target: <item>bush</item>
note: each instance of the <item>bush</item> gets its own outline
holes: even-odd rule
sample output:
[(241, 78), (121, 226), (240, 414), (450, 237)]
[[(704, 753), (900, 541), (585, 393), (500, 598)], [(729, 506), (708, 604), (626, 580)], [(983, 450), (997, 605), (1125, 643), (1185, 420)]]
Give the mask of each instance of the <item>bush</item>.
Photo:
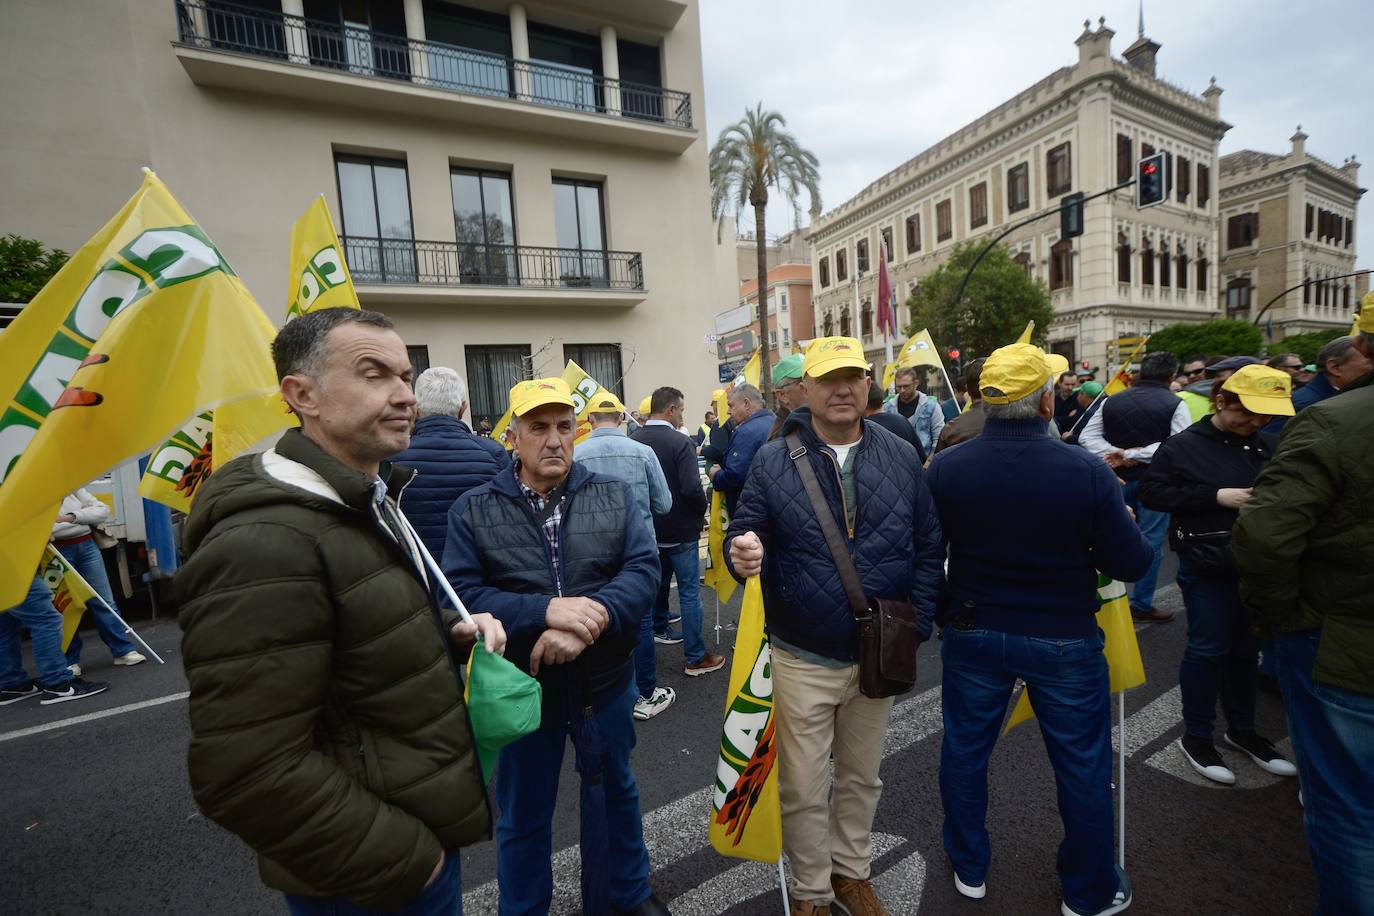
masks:
[(1345, 335), (1348, 331), (1338, 328), (1311, 332), (1290, 336), (1271, 344), (1267, 349), (1271, 355), (1290, 352), (1297, 353), (1307, 365), (1315, 362), (1317, 354), (1324, 345), (1334, 339)]
[(1245, 321), (1223, 319), (1197, 324), (1174, 324), (1161, 329), (1150, 336), (1146, 349), (1151, 352), (1167, 351), (1174, 354), (1181, 362), (1196, 354), (1230, 356), (1237, 355), (1258, 356), (1262, 345), (1262, 331)]
[(27, 304), (66, 262), (69, 256), (61, 250), (46, 251), (40, 242), (11, 234), (0, 238), (0, 302)]

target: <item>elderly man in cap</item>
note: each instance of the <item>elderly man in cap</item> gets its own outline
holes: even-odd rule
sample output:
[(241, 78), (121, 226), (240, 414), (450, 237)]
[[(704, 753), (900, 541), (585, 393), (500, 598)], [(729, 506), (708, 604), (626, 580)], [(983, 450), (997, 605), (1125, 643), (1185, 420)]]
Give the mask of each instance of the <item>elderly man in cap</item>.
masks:
[(829, 914), (832, 901), (851, 916), (880, 916), (885, 912), (868, 881), (872, 856), (871, 829), (882, 786), (879, 770), (892, 697), (873, 699), (859, 691), (858, 627), (820, 521), (805, 490), (797, 463), (810, 463), (832, 521), (846, 541), (866, 597), (909, 600), (918, 610), (917, 639), (928, 639), (943, 563), (937, 520), (912, 447), (861, 418), (870, 382), (861, 342), (849, 337), (816, 339), (806, 353), (802, 386), (806, 404), (791, 412), (780, 439), (764, 444), (754, 461), (726, 537), (727, 563), (738, 578), (763, 573), (765, 612), (771, 643), (777, 725), (783, 846), (791, 868), (793, 914)]
[(730, 417), (734, 424), (726, 454), (720, 464), (707, 470), (713, 487), (723, 493), (729, 513), (733, 516), (751, 463), (759, 448), (766, 442), (774, 420), (774, 414), (764, 406), (761, 392), (754, 386), (747, 383), (735, 386), (729, 395), (728, 402)]
[(1061, 439), (1071, 445), (1077, 445), (1079, 435), (1089, 419), (1099, 410), (1104, 400), (1103, 393), (1104, 389), (1101, 384), (1093, 381), (1084, 381), (1073, 389), (1079, 407), (1070, 417), (1071, 425), (1061, 432)]
[[(1241, 598), (1256, 618), (1276, 628), (1276, 663), (1304, 800), (1304, 826), (1318, 881), (1318, 913), (1374, 914), (1374, 665), (1374, 524), (1370, 517), (1374, 501), (1374, 371), (1344, 385), (1341, 394), (1306, 408), (1288, 423), (1274, 456), (1263, 470), (1233, 532), (1233, 552), (1239, 575)], [(1365, 359), (1374, 359), (1374, 297), (1365, 298), (1354, 346)]]
[(1064, 914), (1108, 914), (1127, 908), (1131, 898), (1130, 883), (1114, 861), (1109, 682), (1102, 635), (1096, 623), (1098, 571), (1117, 579), (1137, 579), (1152, 562), (1153, 552), (1126, 510), (1119, 482), (1105, 463), (1047, 436), (1056, 374), (1041, 351), (1030, 344), (1014, 344), (995, 351), (983, 365), (980, 382), (986, 419), (981, 435), (933, 457), (927, 476), (948, 548), (948, 575), (941, 603), (944, 728), (939, 782), (945, 811), (944, 840), (959, 894), (972, 898), (984, 897), (991, 856), (987, 827), (987, 769), (1016, 679), (1025, 680), (1054, 769), (1065, 836), (1058, 855)]
[(777, 413), (769, 433), (770, 440), (778, 436), (790, 412), (803, 404), (804, 400), (801, 390), (801, 383), (804, 355), (794, 353), (782, 358), (773, 368), (771, 376), (777, 404)]
[[(1316, 362), (1319, 372), (1312, 381), (1292, 393), (1292, 401), (1296, 413), (1304, 409), (1342, 392), (1374, 366), (1356, 345), (1358, 338), (1353, 336), (1341, 336), (1325, 344), (1317, 355)], [(1280, 434), (1288, 421), (1289, 417), (1277, 417), (1265, 429), (1265, 433)]]
[(608, 850), (583, 850), (583, 863), (607, 861), (612, 912), (649, 916), (668, 912), (650, 891), (637, 784), (629, 760), (635, 740), (633, 710), (638, 691), (633, 682), (632, 656), (659, 583), (659, 563), (652, 530), (628, 483), (593, 472), (572, 457), (577, 424), (570, 392), (562, 378), (523, 381), (512, 389), (509, 437), (515, 455), (514, 468), (460, 498), (451, 509), (443, 568), (464, 603), (494, 613), (510, 634), (506, 657), (539, 680), (544, 694), (540, 729), (500, 750), (494, 793), (501, 810), (496, 828), (500, 914), (547, 914), (552, 898), (551, 831), (565, 742), (571, 736), (583, 781), (603, 788)]

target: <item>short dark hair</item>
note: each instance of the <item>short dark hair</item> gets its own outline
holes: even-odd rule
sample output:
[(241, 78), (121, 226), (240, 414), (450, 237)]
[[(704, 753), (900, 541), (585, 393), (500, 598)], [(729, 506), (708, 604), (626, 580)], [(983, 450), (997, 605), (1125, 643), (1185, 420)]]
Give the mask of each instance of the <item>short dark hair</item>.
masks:
[(871, 410), (878, 410), (882, 408), (885, 396), (885, 390), (875, 384), (869, 387), (867, 398), (867, 407)]
[(1205, 365), (1207, 365), (1209, 357), (1204, 354), (1194, 354), (1183, 360), (1182, 365), (1186, 366), (1187, 365), (1194, 362), (1201, 362)]
[(1325, 374), (1327, 369), (1327, 363), (1334, 360), (1342, 365), (1351, 358), (1356, 338), (1352, 336), (1342, 336), (1333, 339), (1323, 346), (1317, 355), (1315, 363), (1318, 372)]
[(1166, 351), (1158, 351), (1146, 354), (1141, 360), (1139, 378), (1144, 381), (1167, 382), (1177, 373), (1179, 365), (1177, 357)]
[(656, 389), (652, 392), (650, 400), (650, 414), (662, 413), (684, 399), (683, 393), (678, 389), (668, 386), (664, 386)]
[(1240, 402), (1240, 397), (1233, 392), (1222, 388), (1229, 379), (1218, 379), (1213, 382), (1211, 389), (1211, 398), (1214, 402), (1219, 395), (1223, 398), (1224, 405), (1231, 406)]
[(963, 378), (965, 389), (974, 400), (981, 400), (981, 389), (980, 385), (981, 371), (986, 361), (986, 358), (979, 358), (969, 363), (964, 369)]
[(1298, 353), (1282, 353), (1272, 356), (1267, 360), (1266, 365), (1271, 368), (1281, 368), (1283, 362), (1293, 359), (1297, 359), (1300, 363), (1304, 362)]
[(359, 323), (387, 330), (394, 330), (394, 323), (383, 313), (368, 310), (337, 307), (311, 311), (287, 322), (274, 339), (271, 350), (279, 382), (289, 375), (303, 375), (317, 377), (325, 371), (325, 341), (331, 331), (342, 324)]

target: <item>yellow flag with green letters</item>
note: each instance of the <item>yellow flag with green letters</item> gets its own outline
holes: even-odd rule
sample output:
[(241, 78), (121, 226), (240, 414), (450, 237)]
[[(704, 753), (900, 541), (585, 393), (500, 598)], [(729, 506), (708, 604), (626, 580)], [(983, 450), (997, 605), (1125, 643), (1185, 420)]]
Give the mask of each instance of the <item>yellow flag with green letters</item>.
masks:
[(63, 497), (118, 464), (157, 446), (198, 413), (241, 398), (262, 397), (278, 390), (269, 351), (276, 330), (218, 249), (150, 170), (136, 193), (110, 221), (73, 255), (0, 337), (0, 519), (0, 608), (19, 604), (33, 578)]
[(65, 559), (51, 543), (44, 550), (41, 565), (38, 571), (40, 576), (51, 591), (53, 604), (62, 616), (62, 632), (61, 651), (66, 652), (78, 629), (89, 602), (100, 598), (89, 584)]
[(708, 564), (703, 576), (703, 583), (715, 591), (719, 601), (728, 602), (734, 594), (738, 584), (726, 566), (723, 551), (723, 545), (727, 522), (725, 510), (724, 496), (719, 490), (713, 490), (708, 517)]

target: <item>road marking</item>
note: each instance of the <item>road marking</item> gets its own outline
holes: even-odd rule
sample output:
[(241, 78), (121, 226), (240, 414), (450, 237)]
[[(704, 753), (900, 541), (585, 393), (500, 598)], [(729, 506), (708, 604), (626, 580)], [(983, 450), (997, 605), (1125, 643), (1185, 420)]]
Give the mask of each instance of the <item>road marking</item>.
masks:
[[(1176, 686), (1127, 717), (1125, 725), (1126, 753), (1129, 758), (1181, 722), (1181, 691)], [(1119, 728), (1113, 726), (1113, 747), (1119, 749), (1118, 734)]]
[(135, 703), (59, 720), (41, 725), (0, 734), (0, 743), (109, 717), (186, 699), (190, 695), (188, 691)]
[[(1296, 787), (1296, 778), (1272, 774), (1262, 769), (1241, 752), (1219, 739), (1214, 744), (1235, 774), (1236, 782), (1231, 786), (1226, 786), (1203, 777), (1188, 763), (1176, 741), (1171, 742), (1145, 760), (1145, 764), (1189, 783), (1209, 789), (1250, 790), (1267, 788), (1281, 782), (1292, 781)], [(1274, 744), (1280, 753), (1291, 761), (1292, 757), (1290, 740), (1286, 738)]]

